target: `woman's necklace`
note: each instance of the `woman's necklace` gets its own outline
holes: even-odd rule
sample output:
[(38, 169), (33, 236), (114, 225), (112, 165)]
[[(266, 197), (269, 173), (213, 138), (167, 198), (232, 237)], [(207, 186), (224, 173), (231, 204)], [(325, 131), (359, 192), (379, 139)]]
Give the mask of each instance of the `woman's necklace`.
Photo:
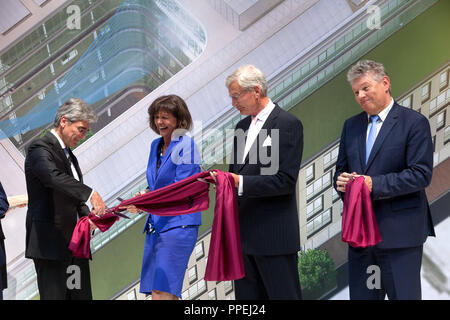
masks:
[(160, 150), (160, 157), (163, 157), (168, 148), (164, 142), (163, 140)]

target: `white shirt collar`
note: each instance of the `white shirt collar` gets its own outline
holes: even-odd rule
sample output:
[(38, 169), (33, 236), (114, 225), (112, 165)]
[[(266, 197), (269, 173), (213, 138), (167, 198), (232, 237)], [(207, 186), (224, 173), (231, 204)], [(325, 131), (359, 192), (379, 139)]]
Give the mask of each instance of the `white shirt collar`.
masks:
[(55, 129), (51, 129), (51, 131), (50, 132), (56, 137), (60, 144), (62, 149), (65, 150), (66, 146), (62, 139), (59, 136), (56, 132)]
[(269, 101), (265, 107), (256, 115), (256, 118), (261, 121), (265, 122), (268, 117), (275, 107), (275, 105), (269, 98)]
[[(394, 103), (394, 99), (392, 98), (391, 97), (391, 101), (388, 106), (384, 109), (378, 114), (379, 118), (382, 122), (384, 122), (386, 118)], [(370, 121), (370, 115), (367, 114), (368, 118), (369, 123)]]

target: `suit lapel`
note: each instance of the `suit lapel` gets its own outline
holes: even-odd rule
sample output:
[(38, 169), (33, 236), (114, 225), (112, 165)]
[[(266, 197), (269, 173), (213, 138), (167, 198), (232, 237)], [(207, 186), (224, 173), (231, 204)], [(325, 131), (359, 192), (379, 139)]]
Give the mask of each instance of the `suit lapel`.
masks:
[[(80, 180), (80, 182), (83, 182), (82, 173), (78, 163), (78, 161), (77, 159), (70, 148), (69, 149), (69, 154), (72, 160), (74, 166), (77, 172), (78, 176)], [(70, 170), (71, 172), (73, 171), (71, 170)], [(69, 165), (70, 167), (70, 164)]]
[[(235, 144), (234, 146), (235, 150), (234, 150), (236, 157), (234, 160), (236, 164), (238, 173), (240, 172), (248, 161), (248, 154), (246, 157), (243, 163), (242, 164), (242, 159), (245, 147), (246, 139), (247, 141), (248, 130), (251, 123), (251, 116), (249, 116), (244, 119), (243, 119), (240, 127), (236, 128), (236, 130), (240, 129), (243, 130), (245, 135), (244, 146), (239, 146)], [(235, 136), (235, 142), (239, 143), (239, 138), (238, 140)]]
[(374, 144), (371, 151), (364, 173), (366, 173), (368, 169), (374, 160), (377, 154), (380, 150), (382, 145), (386, 138), (389, 134), (393, 127), (397, 124), (398, 118), (398, 108), (395, 102), (383, 123), (379, 133), (378, 134)]
[(360, 168), (362, 169), (366, 167), (365, 160), (366, 154), (366, 142), (367, 132), (368, 120), (366, 112), (362, 112), (360, 115), (360, 120), (358, 121), (359, 127), (356, 132), (360, 132), (358, 140), (358, 145), (360, 164)]
[[(153, 172), (155, 173), (155, 184), (156, 186), (156, 181), (160, 175), (165, 169), (167, 162), (171, 157), (172, 152), (175, 146), (183, 139), (181, 135), (177, 140), (172, 139), (166, 152), (163, 159), (162, 160), (157, 174), (156, 172), (156, 160), (154, 164), (154, 168)], [(160, 151), (158, 149), (160, 148), (157, 148), (156, 152)], [(157, 155), (158, 157), (157, 153), (155, 159), (157, 159)]]
[[(275, 107), (269, 115), (264, 124), (253, 143), (249, 150), (249, 151), (246, 156), (245, 160), (243, 164), (239, 166), (238, 172), (240, 172), (249, 162), (249, 154), (253, 152), (254, 154), (258, 155), (257, 151), (259, 150), (254, 148), (261, 148), (263, 142), (260, 138), (261, 132), (263, 130), (268, 130), (273, 128), (281, 109), (280, 108), (276, 103)], [(245, 131), (247, 136), (251, 120), (250, 116), (249, 119), (248, 126), (246, 123), (246, 129)], [(237, 159), (242, 159), (242, 156), (241, 157)], [(270, 137), (270, 134), (266, 135)]]
[(66, 173), (72, 176), (73, 176), (73, 174), (71, 168), (70, 161), (68, 160), (66, 155), (59, 142), (55, 136), (51, 132), (47, 132), (43, 139), (49, 144), (57, 157), (61, 158), (60, 159), (64, 164), (66, 171)]

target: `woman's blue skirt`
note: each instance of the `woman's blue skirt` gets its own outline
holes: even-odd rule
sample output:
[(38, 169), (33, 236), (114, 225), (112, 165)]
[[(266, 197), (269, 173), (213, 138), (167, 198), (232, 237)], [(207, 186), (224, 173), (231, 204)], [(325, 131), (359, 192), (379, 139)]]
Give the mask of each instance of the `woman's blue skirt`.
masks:
[(157, 290), (170, 293), (180, 298), (185, 274), (189, 259), (197, 240), (199, 226), (181, 226), (159, 233), (153, 232), (146, 235), (141, 273), (140, 292), (150, 294), (153, 290)]

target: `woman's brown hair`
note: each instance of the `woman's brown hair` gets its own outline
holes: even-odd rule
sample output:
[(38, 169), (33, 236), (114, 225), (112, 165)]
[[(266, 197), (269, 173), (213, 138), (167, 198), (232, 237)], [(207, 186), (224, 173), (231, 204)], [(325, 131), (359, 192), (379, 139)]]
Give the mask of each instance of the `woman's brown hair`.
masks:
[(149, 119), (149, 125), (152, 130), (158, 134), (160, 133), (154, 121), (155, 117), (159, 111), (166, 111), (171, 113), (177, 120), (177, 129), (181, 128), (182, 129), (190, 130), (192, 126), (192, 118), (185, 101), (181, 97), (171, 94), (173, 95), (168, 95), (159, 97), (155, 99), (148, 109)]

